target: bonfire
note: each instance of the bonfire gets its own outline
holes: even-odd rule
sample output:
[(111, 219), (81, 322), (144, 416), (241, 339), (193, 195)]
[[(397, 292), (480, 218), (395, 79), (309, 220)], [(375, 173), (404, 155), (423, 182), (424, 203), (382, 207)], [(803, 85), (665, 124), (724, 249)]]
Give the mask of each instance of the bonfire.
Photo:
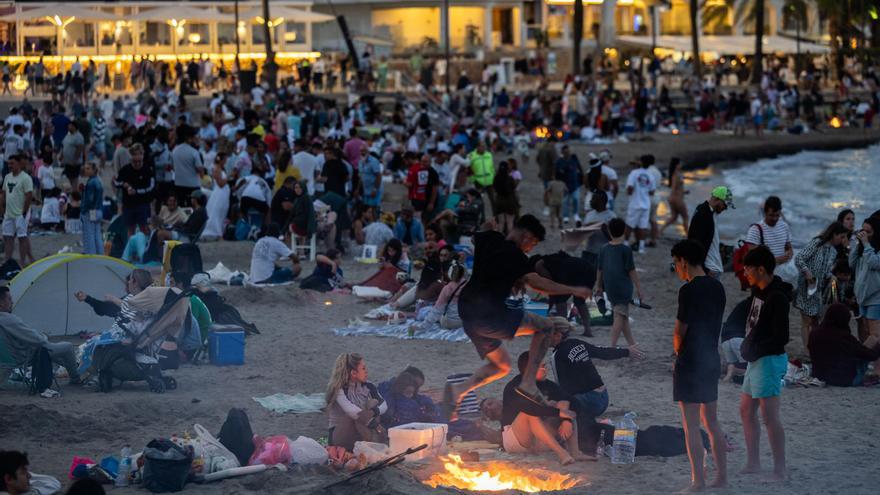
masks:
[(582, 480), (560, 473), (539, 469), (522, 469), (511, 463), (500, 461), (494, 461), (467, 466), (458, 455), (451, 454), (447, 457), (440, 457), (444, 465), (445, 471), (437, 473), (424, 481), (425, 484), (435, 488), (439, 486), (456, 488), (474, 491), (498, 491), (513, 490), (530, 493), (557, 491), (570, 489), (580, 484)]

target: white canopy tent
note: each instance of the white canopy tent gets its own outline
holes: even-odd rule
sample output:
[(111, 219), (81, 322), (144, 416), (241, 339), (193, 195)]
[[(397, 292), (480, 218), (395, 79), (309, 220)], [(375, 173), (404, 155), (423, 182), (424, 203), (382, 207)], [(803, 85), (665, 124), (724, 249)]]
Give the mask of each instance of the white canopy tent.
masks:
[[(270, 6), (270, 14), (273, 20), (275, 19), (282, 18), (286, 21), (291, 22), (307, 22), (316, 23), (333, 21), (336, 18), (330, 15), (283, 6)], [(259, 18), (262, 19), (263, 13), (262, 7), (256, 7), (240, 13), (240, 19), (245, 20), (250, 20)]]
[(233, 15), (223, 14), (214, 9), (204, 9), (182, 5), (177, 6), (161, 7), (142, 11), (132, 16), (130, 20), (139, 21), (164, 22), (172, 20), (181, 20), (202, 21), (206, 22), (215, 21), (228, 21), (233, 19)]
[(0, 21), (11, 22), (47, 18), (51, 20), (56, 18), (60, 19), (73, 18), (83, 21), (94, 21), (121, 20), (120, 16), (115, 14), (98, 10), (94, 10), (78, 6), (74, 4), (67, 3), (65, 4), (54, 4), (31, 9), (24, 9), (20, 11), (0, 17)]
[[(701, 36), (699, 40), (701, 52), (714, 52), (718, 54), (754, 55), (755, 41), (754, 36), (736, 35), (725, 35), (723, 36)], [(797, 53), (797, 40), (785, 37), (769, 35), (763, 37), (764, 53)], [(674, 50), (684, 53), (690, 53), (692, 48), (690, 36), (683, 36), (661, 35), (656, 38), (656, 47)], [(622, 35), (617, 37), (618, 41), (626, 45), (650, 49), (652, 45), (651, 37), (643, 36)], [(817, 44), (801, 39), (800, 48), (801, 53), (827, 53), (830, 49), (826, 46)]]

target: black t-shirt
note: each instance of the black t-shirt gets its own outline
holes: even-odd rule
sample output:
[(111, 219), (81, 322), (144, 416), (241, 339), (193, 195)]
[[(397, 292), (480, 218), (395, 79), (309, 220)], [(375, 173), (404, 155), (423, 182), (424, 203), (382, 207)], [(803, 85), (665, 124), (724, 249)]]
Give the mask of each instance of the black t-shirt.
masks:
[(290, 212), (283, 209), (282, 203), (287, 202), (293, 203), (296, 199), (296, 196), (294, 190), (286, 187), (280, 187), (272, 199), (270, 210), (271, 221), (277, 223), (280, 227), (284, 227), (287, 223), (290, 216)]
[[(521, 412), (531, 416), (542, 417), (558, 417), (560, 411), (557, 407), (539, 405), (525, 398), (516, 391), (522, 380), (522, 375), (517, 375), (504, 388), (502, 400), (502, 416), (500, 422), (502, 428), (511, 424)], [(546, 399), (554, 401), (570, 401), (571, 397), (564, 393), (557, 384), (549, 380), (536, 382), (538, 389)]]
[(600, 347), (575, 338), (570, 338), (561, 342), (554, 352), (553, 357), (553, 364), (557, 380), (562, 390), (567, 394), (574, 395), (588, 392), (600, 387), (604, 384), (592, 360), (594, 358), (608, 360), (619, 359), (629, 356), (629, 350), (624, 348), (608, 347)]
[(329, 192), (333, 192), (343, 197), (346, 197), (345, 189), (345, 185), (348, 175), (347, 167), (339, 160), (335, 159), (331, 159), (325, 163), (321, 175), (327, 178), (325, 185), (325, 191)]
[(474, 262), (472, 275), (460, 294), (459, 309), (463, 319), (479, 319), (495, 317), (497, 312), (504, 311), (506, 299), (510, 296), (513, 287), (517, 281), (527, 274), (532, 272), (527, 256), (511, 241), (507, 240), (501, 233), (494, 231), (477, 232), (473, 237), (474, 249)]
[(714, 366), (716, 368), (720, 366), (718, 346), (726, 300), (724, 288), (720, 282), (708, 276), (698, 276), (679, 289), (677, 319), (688, 325), (676, 363), (675, 371), (702, 371)]
[(588, 284), (589, 280), (589, 264), (583, 259), (574, 257), (560, 250), (559, 252), (541, 257), (539, 261), (543, 261), (543, 265), (551, 275), (552, 280), (558, 283), (574, 286), (584, 286)]
[(122, 187), (126, 183), (134, 189), (134, 194), (130, 194), (127, 189), (122, 189), (123, 193), (123, 198), (122, 202), (124, 207), (131, 207), (148, 203), (153, 200), (154, 178), (153, 171), (144, 166), (139, 169), (135, 169), (130, 163), (121, 168), (115, 182), (116, 187)]
[(722, 327), (721, 336), (721, 341), (724, 342), (733, 338), (744, 338), (747, 320), (752, 303), (752, 298), (748, 297), (737, 304), (728, 316)]

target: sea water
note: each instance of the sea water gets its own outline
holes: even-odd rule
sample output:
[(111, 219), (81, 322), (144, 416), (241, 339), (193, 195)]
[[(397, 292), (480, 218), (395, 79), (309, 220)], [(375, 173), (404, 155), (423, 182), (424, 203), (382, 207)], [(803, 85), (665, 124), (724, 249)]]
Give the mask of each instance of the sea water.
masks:
[(688, 172), (687, 188), (691, 192), (685, 197), (691, 214), (697, 205), (708, 198), (712, 187), (725, 184), (732, 189), (736, 210), (726, 210), (718, 219), (721, 239), (729, 244), (744, 237), (748, 226), (762, 219), (761, 207), (767, 196), (776, 195), (782, 199), (784, 217), (791, 227), (794, 247), (799, 249), (837, 218), (837, 213), (846, 208), (854, 210), (858, 229), (865, 218), (880, 207), (880, 144), (866, 148), (835, 151), (808, 151), (786, 156), (730, 166)]

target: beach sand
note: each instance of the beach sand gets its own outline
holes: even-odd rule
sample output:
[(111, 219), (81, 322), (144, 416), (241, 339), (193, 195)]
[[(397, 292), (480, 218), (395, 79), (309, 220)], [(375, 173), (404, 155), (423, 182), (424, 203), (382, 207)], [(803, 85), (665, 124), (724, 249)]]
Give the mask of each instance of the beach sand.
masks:
[[(43, 399), (18, 391), (0, 391), (0, 448), (28, 451), (32, 471), (54, 475), (68, 484), (67, 471), (74, 455), (96, 458), (117, 454), (126, 443), (138, 451), (154, 438), (181, 435), (198, 422), (216, 434), (230, 407), (246, 408), (256, 434), (319, 437), (328, 435), (324, 414), (278, 415), (264, 409), (251, 399), (276, 393), (323, 393), (335, 356), (353, 350), (365, 355), (372, 382), (384, 381), (409, 365), (419, 366), (427, 375), (427, 387), (440, 388), (447, 374), (473, 371), (481, 364), (471, 344), (372, 337), (337, 337), (331, 330), (375, 307), (344, 294), (317, 294), (290, 286), (269, 288), (221, 287), (223, 295), (260, 328), (261, 334), (247, 338), (246, 365), (237, 367), (187, 366), (169, 373), (177, 379), (180, 388), (159, 396), (148, 392), (144, 383), (128, 383), (108, 394), (62, 384), (63, 398)], [(880, 396), (880, 388), (836, 389), (832, 388), (786, 389), (782, 396), (782, 416), (786, 431), (790, 481), (770, 485), (759, 476), (736, 475), (746, 462), (738, 410), (739, 386), (720, 383), (718, 408), (721, 424), (737, 445), (729, 456), (730, 488), (719, 493), (817, 494), (822, 493), (876, 493), (878, 477), (874, 461), (880, 441), (880, 427), (873, 419)], [(680, 416), (671, 391), (672, 337), (678, 282), (669, 269), (669, 250), (679, 233), (669, 232), (657, 247), (635, 257), (646, 301), (654, 310), (632, 310), (634, 334), (647, 359), (596, 363), (610, 391), (611, 404), (605, 416), (617, 420), (627, 411), (636, 411), (639, 426), (680, 424)], [(611, 146), (623, 181), (628, 170), (626, 160), (652, 151), (664, 166), (670, 155), (697, 156), (722, 149), (731, 160), (754, 153), (774, 154), (769, 148), (789, 149), (798, 140), (802, 148), (855, 142), (864, 138), (860, 130), (823, 135), (766, 137), (762, 139), (707, 136), (654, 136), (651, 140)], [(638, 458), (634, 465), (613, 465), (607, 460), (562, 469), (549, 457), (521, 458), (516, 462), (574, 473), (589, 484), (569, 491), (573, 493), (672, 493), (689, 485), (689, 467), (686, 455), (670, 458)], [(274, 471), (208, 485), (188, 484), (186, 493), (308, 493), (340, 477), (321, 469), (292, 469), (286, 473)], [(432, 491), (413, 478), (422, 468), (388, 469), (332, 493), (417, 494)], [(221, 261), (231, 269), (248, 269), (252, 242), (220, 242), (200, 244), (206, 269)], [(534, 162), (520, 165), (526, 179), (520, 189), (523, 212), (541, 213), (541, 190)], [(79, 240), (71, 236), (34, 237), (34, 254), (43, 257)], [(365, 278), (373, 269), (348, 259), (343, 263), (349, 282)], [(723, 275), (728, 292), (728, 311), (745, 296), (731, 274)], [(798, 313), (792, 311), (789, 354), (801, 355)], [(559, 248), (559, 235), (554, 230), (536, 251), (547, 254)], [(500, 396), (504, 379), (479, 391), (480, 397)], [(607, 346), (610, 329), (599, 327), (590, 342)], [(513, 356), (528, 348), (527, 338), (506, 344)], [(761, 443), (763, 465), (770, 467), (769, 447), (764, 434)], [(602, 146), (575, 146), (577, 153), (600, 150)], [(703, 199), (688, 197), (691, 210)], [(616, 212), (623, 214), (625, 205), (619, 200)], [(132, 493), (140, 489), (128, 488), (113, 493)], [(312, 265), (306, 262), (303, 273), (309, 273)]]

